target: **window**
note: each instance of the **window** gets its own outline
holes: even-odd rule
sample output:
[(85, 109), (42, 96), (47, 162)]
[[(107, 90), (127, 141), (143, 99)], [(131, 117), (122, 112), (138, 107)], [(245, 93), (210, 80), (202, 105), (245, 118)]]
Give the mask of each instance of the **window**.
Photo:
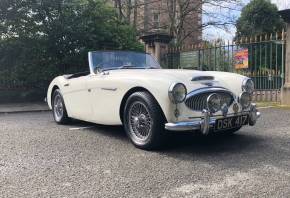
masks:
[(160, 14), (158, 13), (153, 13), (153, 28), (158, 29), (160, 26)]

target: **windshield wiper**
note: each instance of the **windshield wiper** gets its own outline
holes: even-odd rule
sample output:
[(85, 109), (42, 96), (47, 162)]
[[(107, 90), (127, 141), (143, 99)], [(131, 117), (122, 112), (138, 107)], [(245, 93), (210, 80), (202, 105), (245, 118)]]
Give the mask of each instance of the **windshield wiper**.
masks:
[(145, 67), (140, 67), (132, 65), (124, 65), (122, 66), (117, 68), (120, 69), (159, 69), (159, 68), (151, 66)]
[(106, 68), (99, 70), (103, 72), (104, 71), (114, 70), (118, 70), (120, 68), (113, 67), (111, 68)]

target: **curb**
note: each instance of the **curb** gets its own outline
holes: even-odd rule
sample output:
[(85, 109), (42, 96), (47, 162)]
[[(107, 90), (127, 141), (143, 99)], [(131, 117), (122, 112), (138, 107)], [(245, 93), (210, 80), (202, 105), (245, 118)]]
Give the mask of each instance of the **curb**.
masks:
[(45, 109), (41, 110), (34, 110), (20, 111), (16, 111), (2, 112), (0, 110), (0, 114), (10, 114), (23, 113), (27, 113), (42, 112), (47, 112), (52, 111), (50, 109), (44, 110)]

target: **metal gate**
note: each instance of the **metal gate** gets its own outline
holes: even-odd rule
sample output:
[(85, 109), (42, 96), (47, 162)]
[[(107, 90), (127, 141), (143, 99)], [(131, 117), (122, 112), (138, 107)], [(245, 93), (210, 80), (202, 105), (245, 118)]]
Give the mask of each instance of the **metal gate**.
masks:
[(204, 42), (198, 45), (169, 48), (168, 53), (163, 56), (161, 60), (163, 67), (169, 68), (194, 69), (208, 71), (222, 71), (238, 73), (252, 78), (255, 83), (256, 90), (254, 96), (254, 100), (259, 101), (267, 101), (280, 102), (280, 90), (284, 83), (286, 34), (283, 30), (281, 33), (257, 36), (248, 38), (243, 38), (237, 41), (232, 42), (219, 40), (214, 42)]

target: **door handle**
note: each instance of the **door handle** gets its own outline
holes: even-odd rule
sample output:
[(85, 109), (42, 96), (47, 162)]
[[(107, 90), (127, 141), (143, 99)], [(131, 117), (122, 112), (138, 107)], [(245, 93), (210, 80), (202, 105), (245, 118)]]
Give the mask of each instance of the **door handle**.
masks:
[(63, 85), (65, 86), (63, 87), (67, 87), (71, 84), (68, 83)]
[(88, 92), (91, 92), (91, 89), (88, 89)]

